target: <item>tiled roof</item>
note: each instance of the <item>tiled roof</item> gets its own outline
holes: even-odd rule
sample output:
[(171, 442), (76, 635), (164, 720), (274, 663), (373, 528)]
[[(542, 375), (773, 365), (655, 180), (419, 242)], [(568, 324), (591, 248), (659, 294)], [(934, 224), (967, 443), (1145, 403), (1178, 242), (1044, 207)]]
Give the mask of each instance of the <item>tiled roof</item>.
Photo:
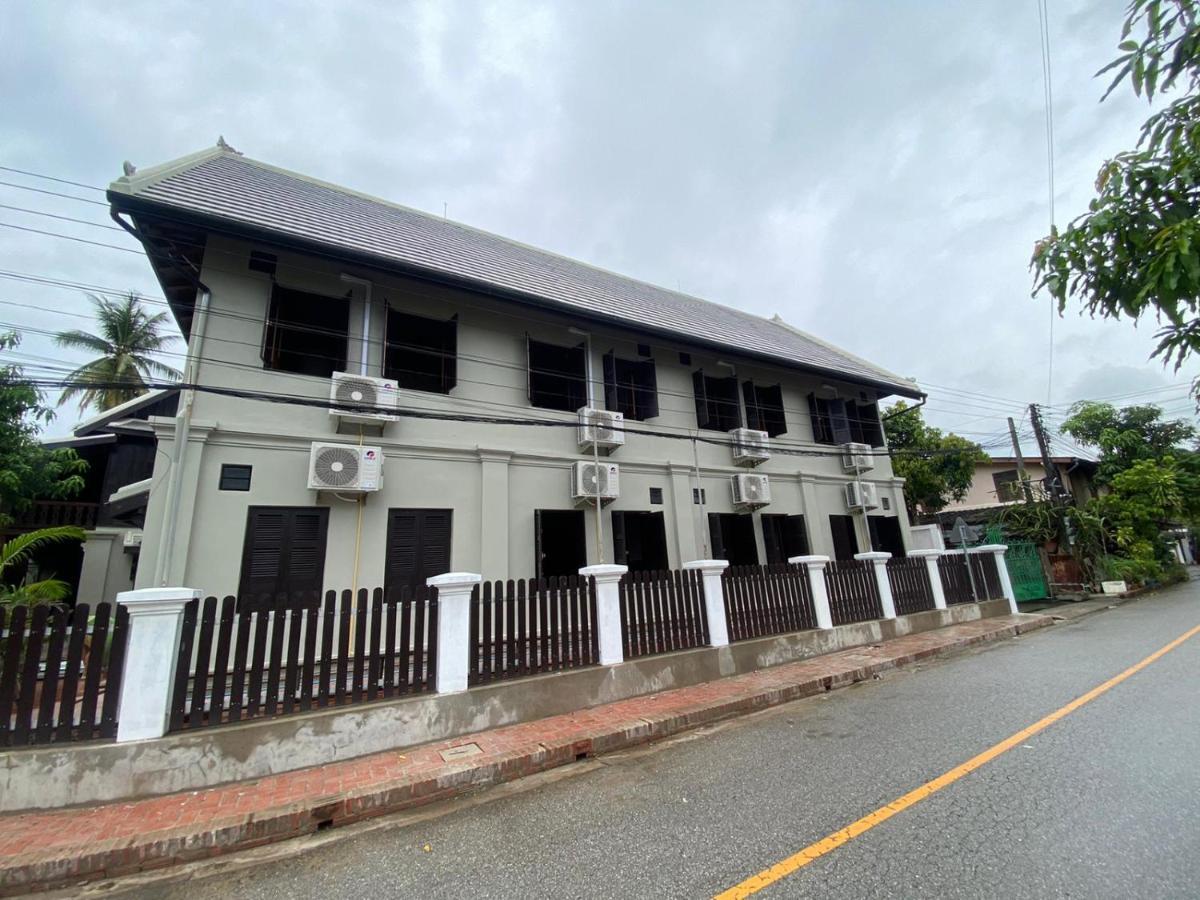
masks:
[(870, 383), (902, 395), (921, 396), (917, 385), (778, 321), (770, 320), (620, 275), (461, 224), (311, 179), (223, 150), (212, 150), (117, 180), (110, 188), (110, 199), (120, 207), (123, 197), (131, 196), (175, 210), (265, 230), (280, 236), (325, 245), (331, 250), (371, 256), (385, 266), (388, 262), (515, 294), (588, 317), (665, 332), (681, 338)]

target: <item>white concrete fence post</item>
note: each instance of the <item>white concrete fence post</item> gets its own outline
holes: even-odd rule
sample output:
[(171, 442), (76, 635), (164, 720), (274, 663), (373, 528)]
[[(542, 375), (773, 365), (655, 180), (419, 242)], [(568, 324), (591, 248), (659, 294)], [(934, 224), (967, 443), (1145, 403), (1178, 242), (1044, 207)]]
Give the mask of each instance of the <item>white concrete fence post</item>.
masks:
[(187, 588), (151, 588), (117, 593), (117, 603), (128, 611), (129, 628), (119, 695), (117, 743), (163, 737), (167, 731), (179, 649), (184, 608), (189, 601), (200, 598), (201, 591)]
[(589, 566), (579, 569), (579, 576), (586, 578), (594, 578), (596, 587), (596, 623), (600, 665), (615, 665), (623, 662), (623, 639), (620, 617), (619, 581), (629, 571), (626, 565), (605, 564)]
[(948, 609), (938, 563), (943, 551), (935, 549), (909, 550), (908, 557), (924, 558), (934, 603), (935, 609), (940, 610)]
[(1004, 598), (1008, 601), (1010, 614), (1018, 614), (1018, 608), (1011, 580), (1005, 561), (1005, 556), (1008, 546), (1001, 544), (989, 544), (969, 549), (968, 553), (990, 553), (994, 555), (997, 572)]
[(886, 568), (887, 562), (891, 557), (891, 552), (872, 551), (855, 554), (855, 559), (872, 563), (874, 576), (877, 584), (881, 602), (881, 606), (884, 619), (896, 619), (897, 615), (889, 577)]
[(470, 603), (473, 590), (482, 580), (481, 574), (453, 572), (431, 577), (426, 580), (427, 586), (438, 588), (438, 602), (436, 688), (437, 693), (455, 693), (467, 690), (469, 671), (470, 645), (473, 637), (470, 633)]
[(697, 570), (701, 572), (704, 600), (709, 632), (709, 646), (716, 647), (729, 645), (728, 628), (723, 589), (722, 577), (724, 570), (730, 565), (727, 560), (710, 560), (687, 561), (682, 567), (686, 570)]
[(829, 556), (819, 555), (808, 555), (787, 558), (790, 564), (804, 565), (807, 571), (813, 600), (817, 629), (833, 629), (833, 625), (825, 573), (825, 569), (830, 560)]

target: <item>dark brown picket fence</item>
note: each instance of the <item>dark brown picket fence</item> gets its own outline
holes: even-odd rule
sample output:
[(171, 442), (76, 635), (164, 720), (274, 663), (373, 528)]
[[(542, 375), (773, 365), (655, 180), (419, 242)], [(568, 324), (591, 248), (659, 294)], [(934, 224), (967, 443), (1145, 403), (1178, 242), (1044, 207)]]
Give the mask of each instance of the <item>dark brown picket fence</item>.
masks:
[(573, 576), (555, 578), (486, 582), (476, 587), (472, 593), (470, 615), (470, 653), (468, 683), (473, 685), (596, 664), (598, 659), (595, 588), (594, 580)]
[(935, 609), (934, 600), (926, 563), (922, 557), (897, 557), (887, 561), (887, 572), (897, 614), (904, 615)]
[(723, 592), (729, 638), (734, 642), (754, 638), (815, 628), (816, 622), (810, 582), (804, 567), (783, 563), (761, 566), (732, 566), (726, 569), (723, 578)]
[(191, 602), (185, 607), (170, 716), (170, 731), (178, 731), (429, 691), (435, 689), (438, 602), (436, 589), (421, 587), (414, 591), (407, 587), (386, 593), (381, 589), (325, 593), (323, 605), (313, 596), (279, 597), (275, 609), (238, 609), (236, 597)]
[(875, 576), (873, 563), (865, 560), (831, 561), (825, 568), (826, 581), (830, 604), (831, 617), (834, 625), (879, 619), (883, 617), (881, 600)]
[(965, 554), (945, 554), (939, 557), (938, 567), (947, 604), (953, 604), (974, 602), (976, 597), (972, 587), (972, 582)]
[(628, 572), (619, 583), (619, 601), (624, 653), (626, 659), (704, 646), (708, 645), (709, 635), (702, 590), (702, 577), (699, 570)]
[(128, 635), (128, 611), (107, 603), (97, 604), (93, 617), (88, 604), (80, 603), (73, 609), (49, 606), (0, 608), (0, 746), (19, 746), (115, 738), (119, 695)]
[(995, 555), (991, 552), (970, 553), (968, 555), (974, 576), (977, 593), (980, 599), (999, 599), (1003, 597), (1003, 592), (1000, 581)]

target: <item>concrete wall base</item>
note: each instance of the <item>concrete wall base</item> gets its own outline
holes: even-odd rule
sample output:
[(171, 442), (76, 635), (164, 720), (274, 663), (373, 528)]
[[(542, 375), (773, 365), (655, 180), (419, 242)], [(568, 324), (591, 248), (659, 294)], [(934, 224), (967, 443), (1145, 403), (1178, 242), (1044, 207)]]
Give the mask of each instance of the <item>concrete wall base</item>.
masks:
[(719, 648), (704, 648), (633, 660), (615, 666), (595, 667), (490, 684), (455, 694), (433, 694), (206, 729), (131, 743), (63, 745), (14, 750), (0, 754), (0, 812), (53, 808), (202, 789), (444, 739), (708, 681), (958, 623), (1007, 614), (1007, 601), (997, 600), (875, 621), (746, 641)]

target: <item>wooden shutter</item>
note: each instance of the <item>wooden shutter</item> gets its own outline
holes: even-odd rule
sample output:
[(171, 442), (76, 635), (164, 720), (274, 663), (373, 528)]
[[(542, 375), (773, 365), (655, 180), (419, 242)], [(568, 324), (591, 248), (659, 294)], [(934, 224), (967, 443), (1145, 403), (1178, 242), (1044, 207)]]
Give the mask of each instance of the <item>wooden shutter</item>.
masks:
[(535, 519), (535, 563), (534, 572), (537, 578), (544, 577), (543, 566), (542, 539), (542, 533), (543, 523), (542, 510), (537, 509), (534, 511)]
[(640, 363), (642, 375), (638, 404), (638, 410), (639, 418), (646, 419), (659, 416), (659, 406), (657, 396), (657, 384), (655, 363), (653, 359), (649, 359)]
[(328, 518), (328, 510), (323, 508), (309, 510), (297, 509), (291, 512), (290, 542), (287, 551), (286, 592), (293, 603), (316, 604), (320, 602), (326, 546)]
[(744, 381), (742, 387), (742, 391), (746, 414), (746, 424), (748, 428), (759, 430), (765, 430), (763, 423), (762, 411), (759, 406), (756, 390), (752, 381)]
[(616, 376), (616, 363), (615, 352), (611, 350), (602, 358), (605, 409), (611, 411), (625, 411), (620, 409)]
[(703, 370), (698, 370), (693, 373), (693, 380), (697, 420), (697, 427), (701, 429), (710, 427), (710, 416)]
[(827, 408), (824, 401), (816, 397), (815, 393), (809, 393), (808, 398), (814, 441), (820, 443), (832, 443), (832, 434), (829, 426)]
[(767, 564), (775, 564), (785, 561), (781, 544), (781, 530), (780, 526), (783, 516), (774, 514), (765, 514), (760, 516), (763, 534), (765, 555)]
[(423, 514), (422, 521), (420, 550), (422, 566), (420, 583), (433, 576), (448, 573), (451, 567), (452, 510), (430, 510)]
[(783, 548), (785, 559), (797, 556), (809, 555), (810, 548), (804, 515), (790, 515), (784, 521)]
[(420, 533), (419, 510), (389, 510), (388, 527), (386, 542), (384, 586), (389, 590), (407, 585), (412, 587), (416, 580)]
[(323, 585), (323, 573), (327, 538), (328, 510), (324, 508), (252, 507), (248, 511), (239, 594), (239, 608), (260, 609), (271, 608), (279, 595), (284, 594), (292, 601), (302, 598), (304, 602), (318, 601)]
[(526, 332), (527, 383), (527, 398), (532, 406), (533, 403), (533, 373), (531, 337)]
[(830, 399), (828, 403), (829, 415), (831, 426), (833, 443), (841, 445), (852, 441), (853, 436), (847, 414), (846, 401), (839, 399)]
[(443, 392), (448, 392), (456, 386), (457, 380), (457, 330), (458, 318), (457, 314), (444, 323), (441, 346), (442, 355), (442, 383), (441, 388)]
[(758, 405), (763, 424), (759, 427), (773, 437), (783, 434), (787, 431), (787, 426), (783, 402), (782, 387), (779, 383), (772, 386), (757, 389), (757, 396), (763, 401)]
[(715, 559), (727, 559), (724, 539), (722, 518), (720, 513), (708, 513), (712, 558)]
[(613, 511), (611, 515), (613, 543), (613, 552), (614, 562), (619, 565), (628, 565), (628, 552), (626, 537), (626, 524), (625, 513), (618, 511)]

